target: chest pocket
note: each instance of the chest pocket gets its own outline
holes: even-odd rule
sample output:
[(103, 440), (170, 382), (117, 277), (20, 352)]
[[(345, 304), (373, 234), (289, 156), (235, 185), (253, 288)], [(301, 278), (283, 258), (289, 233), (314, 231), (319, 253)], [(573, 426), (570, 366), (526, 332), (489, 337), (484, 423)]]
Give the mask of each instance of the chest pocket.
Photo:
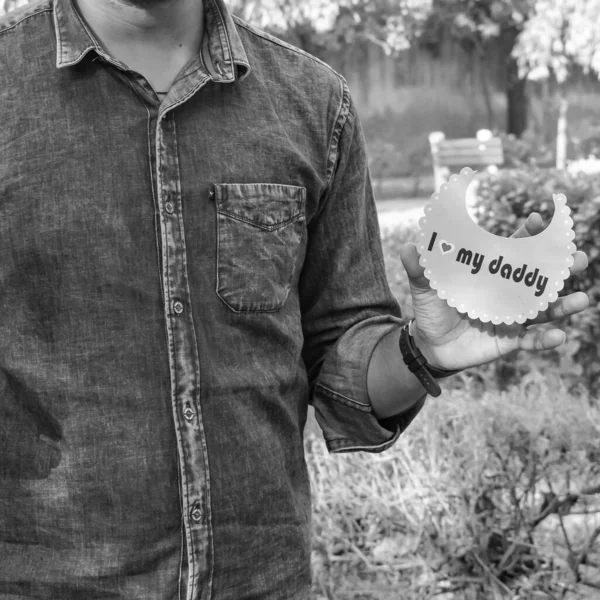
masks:
[(220, 299), (234, 312), (274, 312), (281, 309), (288, 297), (302, 240), (305, 233), (305, 214), (306, 188), (270, 183), (250, 184), (219, 184), (215, 186), (215, 197), (217, 216), (217, 273), (216, 292)]

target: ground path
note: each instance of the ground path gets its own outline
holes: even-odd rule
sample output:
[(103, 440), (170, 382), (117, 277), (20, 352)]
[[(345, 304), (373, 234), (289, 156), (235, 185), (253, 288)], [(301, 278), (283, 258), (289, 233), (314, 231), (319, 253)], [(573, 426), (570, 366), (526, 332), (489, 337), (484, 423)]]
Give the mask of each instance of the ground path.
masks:
[(379, 218), (380, 228), (382, 230), (395, 227), (402, 224), (414, 227), (418, 226), (418, 221), (424, 214), (423, 210), (426, 204), (432, 201), (430, 198), (417, 198), (415, 199), (385, 200), (377, 201), (377, 209)]

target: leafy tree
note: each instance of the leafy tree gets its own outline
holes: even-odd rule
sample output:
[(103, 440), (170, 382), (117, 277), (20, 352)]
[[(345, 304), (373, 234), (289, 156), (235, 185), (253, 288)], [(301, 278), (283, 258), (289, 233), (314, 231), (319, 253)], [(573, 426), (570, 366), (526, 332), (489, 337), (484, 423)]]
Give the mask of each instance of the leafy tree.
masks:
[(430, 14), (433, 0), (342, 0), (339, 4), (338, 14), (332, 31), (340, 46), (349, 45), (364, 41), (375, 43), (384, 49), (387, 54), (393, 54), (408, 49), (413, 42), (419, 37)]
[(298, 2), (294, 0), (230, 0), (231, 8), (242, 18), (251, 21), (310, 52), (319, 55), (328, 51), (346, 51), (350, 48), (371, 43), (378, 45), (389, 55), (409, 48), (412, 42), (419, 34), (429, 14), (433, 0), (343, 0), (336, 2), (329, 0), (313, 0), (309, 2)]
[(297, 2), (293, 0), (230, 0), (228, 3), (233, 12), (243, 19), (317, 56), (324, 58), (330, 46), (331, 33), (327, 33), (330, 29), (338, 6), (330, 0), (313, 0), (309, 2)]
[[(534, 0), (434, 0), (428, 26), (434, 30), (439, 30), (449, 27), (451, 34), (458, 39), (465, 50), (483, 57), (487, 50), (489, 41), (494, 39), (499, 42), (505, 62), (506, 72), (507, 121), (506, 126), (508, 132), (519, 136), (527, 129), (527, 104), (526, 81), (520, 74), (518, 64), (512, 51), (533, 9)], [(489, 113), (491, 113), (491, 102), (488, 83), (483, 79), (482, 84)]]
[[(526, 80), (520, 76), (516, 58), (511, 53), (536, 0), (341, 0), (335, 4), (332, 0), (299, 3), (294, 0), (254, 0), (250, 2), (234, 0), (241, 9), (242, 17), (277, 23), (279, 35), (318, 55), (322, 55), (329, 50), (346, 51), (351, 48), (375, 44), (383, 48), (388, 55), (404, 51), (420, 39), (435, 40), (444, 31), (450, 31), (467, 52), (484, 57), (491, 39), (499, 40), (505, 57), (507, 74), (506, 89), (508, 109), (507, 128), (510, 133), (521, 135), (527, 126)], [(329, 11), (329, 18), (333, 17), (331, 25), (319, 32), (314, 29), (315, 16)], [(491, 121), (492, 110), (490, 86), (482, 70), (482, 87)]]
[(546, 79), (553, 76), (559, 85), (560, 107), (557, 142), (557, 168), (565, 168), (567, 139), (566, 135), (568, 102), (566, 92), (566, 83), (573, 70), (581, 70), (585, 73), (600, 74), (600, 0), (536, 0), (533, 13), (525, 25), (513, 52), (518, 64), (521, 77), (532, 79)]

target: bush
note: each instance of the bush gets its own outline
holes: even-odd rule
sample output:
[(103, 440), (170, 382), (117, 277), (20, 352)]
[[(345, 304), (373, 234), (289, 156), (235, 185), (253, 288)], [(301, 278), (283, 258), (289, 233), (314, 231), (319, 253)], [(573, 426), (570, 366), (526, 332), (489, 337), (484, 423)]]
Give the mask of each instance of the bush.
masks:
[(526, 132), (521, 138), (495, 130), (494, 135), (502, 140), (502, 144), (504, 156), (504, 168), (519, 168), (543, 166), (551, 166), (555, 161), (554, 150), (541, 142), (541, 139), (532, 132)]
[(597, 496), (600, 492), (597, 441), (600, 430), (600, 414), (587, 395), (571, 395), (557, 378), (532, 373), (520, 385), (505, 392), (487, 392), (474, 402), (470, 388), (445, 392), (443, 398), (431, 399), (394, 447), (382, 454), (355, 454), (329, 455), (321, 438), (309, 431), (305, 443), (313, 500), (313, 548), (314, 598), (406, 599), (447, 598), (466, 600), (484, 598), (591, 598), (599, 581)]
[[(551, 220), (553, 213), (552, 194), (564, 193), (572, 212), (577, 247), (588, 255), (589, 265), (586, 271), (567, 280), (563, 294), (584, 290), (590, 296), (590, 308), (582, 314), (570, 318), (561, 326), (567, 332), (568, 342), (557, 350), (544, 353), (553, 363), (555, 367), (575, 385), (581, 381), (592, 388), (600, 384), (600, 366), (598, 340), (600, 336), (600, 246), (600, 176), (580, 174), (576, 175), (554, 169), (504, 169), (493, 175), (484, 176), (478, 189), (480, 217), (480, 226), (497, 235), (508, 236), (523, 224), (529, 214), (539, 212), (546, 224)], [(529, 354), (525, 360), (517, 358), (513, 361), (512, 375), (520, 378), (533, 362)]]

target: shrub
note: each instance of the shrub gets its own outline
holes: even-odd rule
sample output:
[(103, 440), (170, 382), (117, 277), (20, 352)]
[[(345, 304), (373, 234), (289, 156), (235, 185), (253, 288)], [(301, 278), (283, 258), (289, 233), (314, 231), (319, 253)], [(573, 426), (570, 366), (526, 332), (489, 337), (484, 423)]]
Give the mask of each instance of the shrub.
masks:
[[(544, 354), (574, 385), (581, 381), (589, 386), (596, 386), (600, 381), (600, 368), (598, 340), (600, 336), (600, 246), (600, 176), (580, 174), (576, 175), (554, 169), (534, 169), (507, 169), (483, 177), (478, 190), (480, 217), (480, 226), (497, 235), (508, 236), (523, 223), (531, 212), (539, 212), (546, 224), (551, 220), (553, 213), (552, 194), (561, 192), (566, 195), (574, 223), (575, 241), (578, 248), (588, 255), (589, 265), (586, 271), (567, 280), (563, 294), (584, 290), (590, 296), (590, 307), (585, 313), (570, 318), (561, 326), (567, 332), (568, 343), (556, 350)], [(514, 377), (521, 376), (535, 360), (529, 355), (525, 358), (512, 360)]]
[(520, 385), (505, 392), (487, 392), (474, 402), (470, 388), (445, 392), (443, 398), (431, 399), (395, 446), (382, 454), (328, 454), (320, 437), (309, 431), (305, 443), (313, 500), (313, 566), (315, 585), (313, 598), (365, 598), (418, 600), (428, 598), (589, 598), (598, 582), (598, 519), (594, 512), (598, 492), (598, 435), (600, 431), (600, 414), (587, 395), (570, 395), (559, 379), (532, 372)]
[(494, 135), (502, 140), (502, 144), (504, 155), (504, 168), (518, 168), (542, 166), (549, 166), (555, 161), (554, 150), (541, 142), (541, 139), (532, 132), (526, 132), (521, 138), (495, 130)]

